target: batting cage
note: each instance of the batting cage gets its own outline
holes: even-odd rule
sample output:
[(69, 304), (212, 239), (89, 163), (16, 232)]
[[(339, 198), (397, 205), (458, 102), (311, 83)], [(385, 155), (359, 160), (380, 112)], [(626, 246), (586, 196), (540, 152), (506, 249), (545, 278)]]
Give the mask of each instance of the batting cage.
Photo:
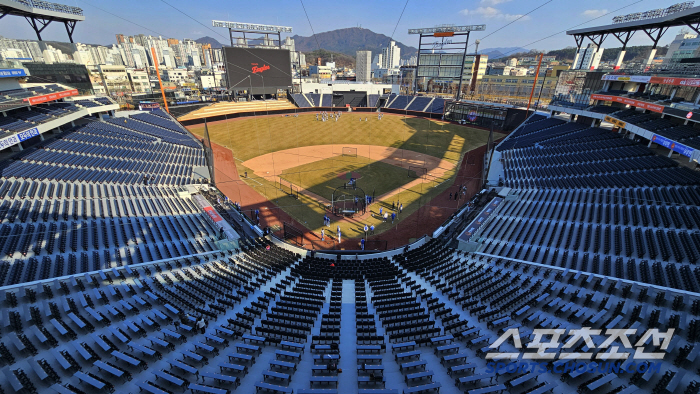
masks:
[(331, 197), (331, 208), (333, 213), (338, 216), (347, 216), (351, 217), (357, 214), (362, 214), (366, 212), (367, 206), (367, 196), (362, 188), (357, 186), (357, 180), (351, 179), (350, 181), (335, 189)]

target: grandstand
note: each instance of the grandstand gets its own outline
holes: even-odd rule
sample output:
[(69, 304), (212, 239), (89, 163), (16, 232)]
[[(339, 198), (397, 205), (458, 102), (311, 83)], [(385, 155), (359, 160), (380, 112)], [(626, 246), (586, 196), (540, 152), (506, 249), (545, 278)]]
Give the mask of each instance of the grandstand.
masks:
[[(391, 109), (399, 111), (408, 111), (429, 113), (442, 114), (444, 110), (445, 103), (445, 99), (425, 96), (413, 96), (397, 95), (391, 94), (384, 102), (383, 108)], [(328, 94), (291, 94), (291, 100), (298, 108), (325, 107), (329, 107), (332, 102), (332, 95)], [(365, 105), (370, 108), (376, 108), (379, 102), (379, 95), (373, 94), (369, 94), (361, 106)], [(351, 103), (350, 107), (357, 106)]]
[(391, 95), (386, 101), (385, 108), (400, 110), (422, 112), (439, 114), (443, 113), (446, 100), (442, 98), (422, 96)]

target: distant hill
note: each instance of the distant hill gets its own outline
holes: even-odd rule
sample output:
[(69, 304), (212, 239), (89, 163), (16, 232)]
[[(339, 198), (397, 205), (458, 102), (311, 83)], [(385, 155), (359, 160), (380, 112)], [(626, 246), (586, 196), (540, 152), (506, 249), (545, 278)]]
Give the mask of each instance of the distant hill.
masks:
[[(319, 49), (319, 46), (326, 51), (341, 53), (349, 56), (355, 59), (356, 51), (365, 50), (371, 50), (374, 55), (380, 53), (382, 48), (388, 46), (391, 38), (383, 34), (375, 33), (368, 29), (360, 28), (344, 28), (316, 34), (315, 36), (305, 37), (296, 35), (292, 37), (295, 41), (296, 49), (303, 52), (311, 52)], [(417, 54), (417, 49), (396, 41), (396, 45), (401, 48), (401, 58), (408, 58)]]
[(489, 60), (498, 59), (510, 56), (513, 54), (521, 52), (527, 52), (528, 50), (524, 48), (518, 47), (498, 47), (496, 48), (488, 48), (480, 49), (479, 53), (484, 55), (488, 55)]
[(214, 38), (207, 36), (206, 36), (195, 40), (195, 42), (202, 44), (211, 44), (212, 49), (213, 48), (222, 48), (223, 45)]

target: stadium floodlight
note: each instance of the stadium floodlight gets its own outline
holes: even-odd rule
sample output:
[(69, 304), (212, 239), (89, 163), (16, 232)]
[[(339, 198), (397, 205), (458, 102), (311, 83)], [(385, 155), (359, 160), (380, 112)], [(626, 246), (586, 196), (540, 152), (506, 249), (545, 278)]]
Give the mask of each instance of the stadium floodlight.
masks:
[(485, 31), (485, 25), (481, 25), (467, 25), (463, 26), (443, 25), (431, 28), (427, 28), (409, 29), (407, 34), (423, 34), (446, 33), (457, 33), (475, 31)]
[(252, 23), (247, 23), (235, 22), (212, 20), (213, 27), (219, 27), (226, 28), (238, 31), (245, 31), (265, 33), (292, 33), (292, 27), (272, 25), (267, 25)]

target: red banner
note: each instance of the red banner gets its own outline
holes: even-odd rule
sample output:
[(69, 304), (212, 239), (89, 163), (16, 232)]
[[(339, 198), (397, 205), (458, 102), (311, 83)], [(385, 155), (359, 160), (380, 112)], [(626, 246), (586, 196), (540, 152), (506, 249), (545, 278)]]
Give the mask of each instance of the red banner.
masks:
[(623, 97), (607, 95), (597, 94), (592, 94), (590, 99), (596, 100), (616, 102), (621, 103), (640, 108), (650, 110), (654, 112), (662, 113), (664, 109), (664, 106), (650, 103), (643, 101)]
[(664, 77), (651, 77), (650, 82), (651, 83), (663, 84), (668, 85), (681, 86), (700, 87), (700, 79), (696, 78), (686, 78)]
[(79, 95), (77, 89), (73, 89), (61, 92), (32, 97), (24, 99), (24, 100), (29, 102), (30, 105), (33, 105), (47, 102), (52, 101), (71, 96)]
[(204, 207), (205, 212), (208, 214), (213, 221), (215, 223), (216, 223), (223, 220), (221, 216), (211, 207)]

